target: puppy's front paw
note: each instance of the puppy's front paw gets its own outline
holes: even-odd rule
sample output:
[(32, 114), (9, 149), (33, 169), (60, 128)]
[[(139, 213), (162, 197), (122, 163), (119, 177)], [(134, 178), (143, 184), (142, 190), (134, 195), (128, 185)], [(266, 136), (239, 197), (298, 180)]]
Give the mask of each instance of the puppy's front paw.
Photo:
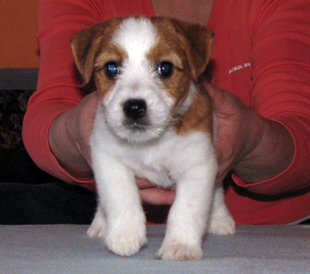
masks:
[(209, 233), (220, 235), (231, 235), (236, 233), (236, 227), (235, 222), (231, 215), (229, 214), (227, 214), (227, 215), (220, 218), (212, 218), (210, 222), (210, 224), (208, 230)]
[(109, 250), (118, 255), (123, 256), (131, 256), (137, 254), (143, 245), (144, 246), (147, 242), (145, 225), (144, 228), (137, 229), (137, 227), (126, 228), (120, 229), (113, 229), (109, 230), (105, 240), (106, 245)]
[(201, 246), (190, 245), (176, 242), (175, 243), (171, 243), (163, 244), (157, 253), (156, 256), (157, 259), (176, 261), (176, 260), (180, 261), (197, 260), (201, 259), (203, 256), (203, 252)]

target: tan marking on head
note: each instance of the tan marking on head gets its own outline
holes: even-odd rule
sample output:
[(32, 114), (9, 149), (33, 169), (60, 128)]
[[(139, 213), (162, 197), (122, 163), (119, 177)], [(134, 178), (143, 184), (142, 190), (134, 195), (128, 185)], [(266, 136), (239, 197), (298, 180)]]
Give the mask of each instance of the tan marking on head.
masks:
[[(159, 40), (147, 57), (155, 63), (162, 61), (169, 61), (174, 64), (175, 68), (174, 74), (168, 79), (163, 80), (163, 86), (168, 93), (177, 100), (171, 114), (176, 132), (181, 135), (185, 134), (190, 131), (197, 130), (210, 133), (212, 134), (212, 105), (206, 90), (198, 84), (199, 77), (205, 70), (210, 58), (213, 40), (213, 32), (201, 26), (182, 22), (174, 19), (155, 17), (151, 19), (157, 28)], [(189, 108), (185, 113), (179, 111), (188, 96), (192, 96), (192, 102)], [(197, 89), (194, 94), (189, 94), (191, 84), (195, 84)]]
[(97, 88), (102, 99), (103, 98), (104, 98), (107, 93), (112, 89), (115, 84), (116, 80), (114, 79), (110, 79), (106, 76), (105, 71), (105, 65), (109, 62), (115, 62), (121, 65), (128, 57), (125, 51), (116, 45), (111, 44), (107, 43), (103, 43), (101, 48), (95, 61), (94, 68), (94, 74)]
[(211, 100), (205, 88), (200, 84), (196, 93), (194, 96), (193, 101), (188, 110), (182, 117), (174, 117), (175, 125), (175, 129), (178, 134), (183, 135), (189, 132), (194, 131), (199, 131), (209, 133), (211, 138), (213, 138), (213, 109)]
[(72, 50), (76, 65), (84, 80), (84, 84), (87, 84), (90, 80), (92, 76), (94, 68), (96, 58), (99, 52), (110, 45), (113, 35), (116, 29), (121, 23), (125, 19), (121, 18), (113, 18), (100, 24), (98, 24), (88, 28), (82, 29), (73, 35), (71, 40), (71, 44)]
[(154, 46), (150, 51), (147, 57), (154, 65), (158, 65), (163, 61), (168, 61), (172, 63), (174, 67), (174, 71), (171, 77), (165, 79), (161, 79), (162, 86), (166, 90), (167, 94), (174, 98), (176, 101), (176, 105), (180, 105), (183, 100), (185, 100), (189, 90), (190, 84), (192, 77), (186, 54), (178, 34), (176, 31), (174, 26), (169, 18), (155, 17), (151, 19), (153, 23), (156, 27), (158, 37), (157, 42)]

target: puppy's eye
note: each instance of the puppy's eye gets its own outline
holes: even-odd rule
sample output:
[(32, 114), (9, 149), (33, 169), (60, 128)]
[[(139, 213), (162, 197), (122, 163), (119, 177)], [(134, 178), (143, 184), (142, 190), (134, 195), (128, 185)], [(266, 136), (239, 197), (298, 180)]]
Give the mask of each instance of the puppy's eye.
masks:
[(168, 78), (172, 76), (174, 69), (174, 67), (172, 63), (167, 61), (162, 61), (158, 66), (157, 70), (159, 75), (163, 78), (167, 79)]
[(116, 77), (120, 72), (120, 66), (117, 62), (111, 61), (109, 62), (107, 62), (104, 67), (105, 72), (106, 76), (110, 79), (115, 79)]

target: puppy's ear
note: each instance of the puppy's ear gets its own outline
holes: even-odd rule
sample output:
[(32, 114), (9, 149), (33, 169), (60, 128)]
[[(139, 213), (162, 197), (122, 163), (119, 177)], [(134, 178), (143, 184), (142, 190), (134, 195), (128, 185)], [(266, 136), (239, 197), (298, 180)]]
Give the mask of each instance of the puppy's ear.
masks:
[(71, 46), (76, 65), (84, 80), (84, 84), (87, 84), (90, 80), (92, 75), (95, 57), (99, 50), (100, 49), (103, 35), (103, 31), (104, 25), (100, 24), (92, 27), (80, 30), (72, 36), (71, 41)]
[(203, 73), (207, 66), (209, 62), (212, 51), (212, 47), (214, 38), (214, 34), (212, 30), (209, 30), (202, 26), (201, 25), (188, 23), (172, 19), (172, 23), (173, 23), (178, 34), (185, 49), (190, 68), (194, 79), (197, 80), (199, 76)]

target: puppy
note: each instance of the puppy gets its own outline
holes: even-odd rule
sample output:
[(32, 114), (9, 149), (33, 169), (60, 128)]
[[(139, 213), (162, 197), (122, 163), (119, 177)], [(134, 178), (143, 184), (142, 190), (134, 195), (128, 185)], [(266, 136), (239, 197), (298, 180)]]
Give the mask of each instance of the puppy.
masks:
[(122, 256), (130, 256), (139, 252), (140, 248), (146, 244), (146, 221), (134, 176), (145, 178), (160, 187), (175, 187), (176, 195), (168, 217), (166, 234), (162, 245), (156, 255), (157, 258), (167, 260), (193, 260), (202, 258), (202, 240), (205, 230), (218, 234), (234, 234), (235, 224), (225, 204), (222, 186), (216, 186), (217, 160), (213, 145), (213, 114), (211, 102), (206, 91), (199, 83), (199, 77), (206, 67), (210, 57), (213, 38), (213, 32), (203, 27), (167, 18), (126, 17), (111, 19), (93, 27), (81, 30), (72, 37), (72, 48), (76, 64), (86, 83), (94, 76), (100, 98), (90, 142), (92, 158), (92, 166), (98, 191), (99, 201), (97, 212), (88, 233), (89, 237), (99, 237), (105, 240), (105, 244), (110, 251)]

